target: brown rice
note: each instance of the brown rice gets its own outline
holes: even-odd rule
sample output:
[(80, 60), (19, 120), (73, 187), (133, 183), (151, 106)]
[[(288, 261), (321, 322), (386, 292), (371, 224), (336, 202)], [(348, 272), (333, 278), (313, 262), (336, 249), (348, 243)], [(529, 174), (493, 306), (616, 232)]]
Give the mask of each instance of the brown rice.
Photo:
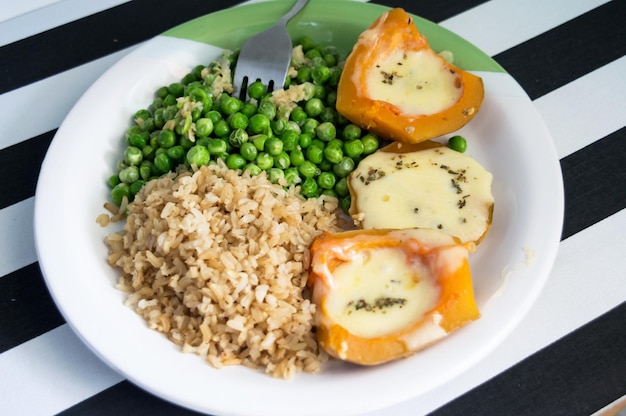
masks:
[(118, 287), (128, 292), (127, 304), (145, 319), (149, 327), (163, 333), (183, 350), (204, 356), (212, 366), (239, 365), (263, 369), (274, 377), (290, 378), (297, 372), (317, 372), (327, 357), (318, 347), (314, 331), (315, 306), (309, 299), (306, 287), (310, 243), (322, 231), (337, 231), (337, 203), (335, 198), (303, 199), (293, 187), (289, 189), (270, 183), (264, 174), (253, 177), (230, 170), (221, 165), (201, 168), (194, 173), (184, 172), (148, 182), (128, 207), (128, 216), (123, 230), (108, 236), (109, 263), (122, 269)]

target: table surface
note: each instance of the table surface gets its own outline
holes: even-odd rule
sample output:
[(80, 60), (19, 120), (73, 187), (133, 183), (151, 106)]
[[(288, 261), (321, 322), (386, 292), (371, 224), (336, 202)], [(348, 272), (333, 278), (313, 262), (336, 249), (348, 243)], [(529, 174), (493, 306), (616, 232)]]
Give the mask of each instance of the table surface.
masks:
[[(598, 415), (626, 394), (626, 243), (626, 113), (626, 0), (583, 0), (379, 0), (380, 5), (403, 8), (460, 34), (498, 61), (525, 89), (553, 136), (563, 174), (565, 193), (565, 220), (557, 259), (543, 291), (525, 318), (492, 354), (456, 379), (416, 399), (370, 414), (375, 415), (431, 414), (436, 415)], [(97, 358), (68, 327), (51, 299), (38, 265), (32, 225), (35, 189), (39, 168), (58, 126), (82, 93), (116, 61), (159, 32), (198, 16), (232, 6), (236, 2), (187, 0), (23, 0), (19, 2), (3, 1), (0, 10), (0, 258), (0, 415), (194, 414), (140, 390)]]

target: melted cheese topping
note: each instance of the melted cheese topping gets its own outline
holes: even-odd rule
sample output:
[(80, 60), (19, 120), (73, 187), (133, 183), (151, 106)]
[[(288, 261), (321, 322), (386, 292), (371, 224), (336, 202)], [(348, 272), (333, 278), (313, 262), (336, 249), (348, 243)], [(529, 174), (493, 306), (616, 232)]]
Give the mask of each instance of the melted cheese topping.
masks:
[(356, 196), (356, 207), (358, 211), (354, 216), (361, 224), (362, 228), (392, 228), (399, 229), (416, 227), (438, 229), (459, 238), (463, 242), (478, 241), (489, 228), (494, 200), (491, 192), (492, 176), (489, 172), (471, 157), (442, 146), (404, 154), (385, 152), (376, 152), (363, 160), (349, 178), (350, 185)]
[(445, 61), (431, 50), (413, 51), (396, 50), (367, 74), (367, 86), (368, 94), (372, 99), (391, 103), (400, 109), (403, 114), (416, 116), (435, 114), (448, 108), (458, 101), (463, 92), (462, 83), (458, 74), (452, 72), (444, 66)]
[(365, 250), (355, 254), (351, 261), (342, 263), (332, 272), (337, 287), (329, 294), (326, 303), (327, 311), (334, 321), (355, 335), (366, 338), (388, 335), (408, 326), (419, 319), (437, 303), (439, 296), (439, 290), (427, 266), (416, 261), (410, 262), (402, 250), (386, 248), (375, 250)]

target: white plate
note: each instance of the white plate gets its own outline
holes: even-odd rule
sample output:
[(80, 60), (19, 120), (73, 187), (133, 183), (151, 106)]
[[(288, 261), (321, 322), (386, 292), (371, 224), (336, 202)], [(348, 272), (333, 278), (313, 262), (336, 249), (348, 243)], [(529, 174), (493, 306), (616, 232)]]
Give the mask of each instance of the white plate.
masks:
[[(454, 51), (462, 40), (440, 27), (416, 18), (434, 47), (450, 49), (461, 58), (457, 64), (475, 70), (484, 80), (486, 92), (483, 107), (473, 121), (460, 132), (470, 140), (468, 152), (494, 174), (495, 213), (492, 230), (471, 259), (477, 301), (483, 317), (437, 344), (405, 360), (370, 368), (360, 367), (337, 362), (325, 366), (320, 375), (299, 374), (291, 381), (274, 379), (260, 372), (240, 367), (215, 370), (199, 357), (184, 354), (162, 335), (147, 328), (143, 320), (123, 304), (124, 295), (113, 287), (118, 273), (106, 264), (107, 251), (102, 239), (115, 227), (101, 228), (95, 221), (108, 197), (106, 182), (123, 150), (122, 136), (133, 113), (151, 102), (156, 88), (178, 80), (196, 64), (212, 62), (229, 40), (236, 43), (279, 17), (287, 6), (261, 3), (210, 15), (147, 42), (112, 67), (80, 99), (57, 132), (43, 164), (36, 193), (35, 219), (36, 243), (40, 264), (51, 294), (68, 323), (99, 357), (134, 383), (159, 397), (198, 411), (215, 414), (346, 415), (379, 409), (423, 394), (467, 370), (496, 347), (522, 318), (538, 295), (552, 267), (560, 239), (563, 216), (563, 189), (559, 163), (549, 133), (522, 88), (490, 59), (470, 45), (462, 51)], [(352, 42), (384, 9), (380, 6), (347, 2), (312, 2), (293, 23), (294, 31), (322, 36), (322, 41)], [(207, 22), (238, 22), (239, 26), (228, 29)], [(205, 29), (195, 36), (200, 23)], [(214, 37), (216, 46), (207, 45)]]

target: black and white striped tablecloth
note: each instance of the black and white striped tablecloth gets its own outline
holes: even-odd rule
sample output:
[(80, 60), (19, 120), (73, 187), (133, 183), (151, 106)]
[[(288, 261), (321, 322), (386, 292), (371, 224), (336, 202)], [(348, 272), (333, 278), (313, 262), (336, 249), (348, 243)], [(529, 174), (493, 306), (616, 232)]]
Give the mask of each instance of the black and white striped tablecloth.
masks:
[[(563, 174), (565, 190), (565, 219), (558, 256), (545, 288), (527, 316), (506, 340), (486, 359), (469, 372), (421, 398), (371, 414), (380, 415), (430, 414), (435, 415), (591, 415), (626, 394), (626, 171), (626, 0), (377, 0), (382, 5), (398, 7), (438, 23), (469, 40), (500, 63), (527, 92), (553, 135)], [(72, 332), (53, 303), (38, 266), (32, 226), (34, 193), (40, 166), (57, 128), (74, 103), (101, 73), (141, 43), (167, 29), (192, 18), (236, 5), (225, 0), (22, 0), (18, 2), (2, 1), (0, 14), (0, 415), (181, 415), (194, 414), (140, 390), (101, 362)]]

